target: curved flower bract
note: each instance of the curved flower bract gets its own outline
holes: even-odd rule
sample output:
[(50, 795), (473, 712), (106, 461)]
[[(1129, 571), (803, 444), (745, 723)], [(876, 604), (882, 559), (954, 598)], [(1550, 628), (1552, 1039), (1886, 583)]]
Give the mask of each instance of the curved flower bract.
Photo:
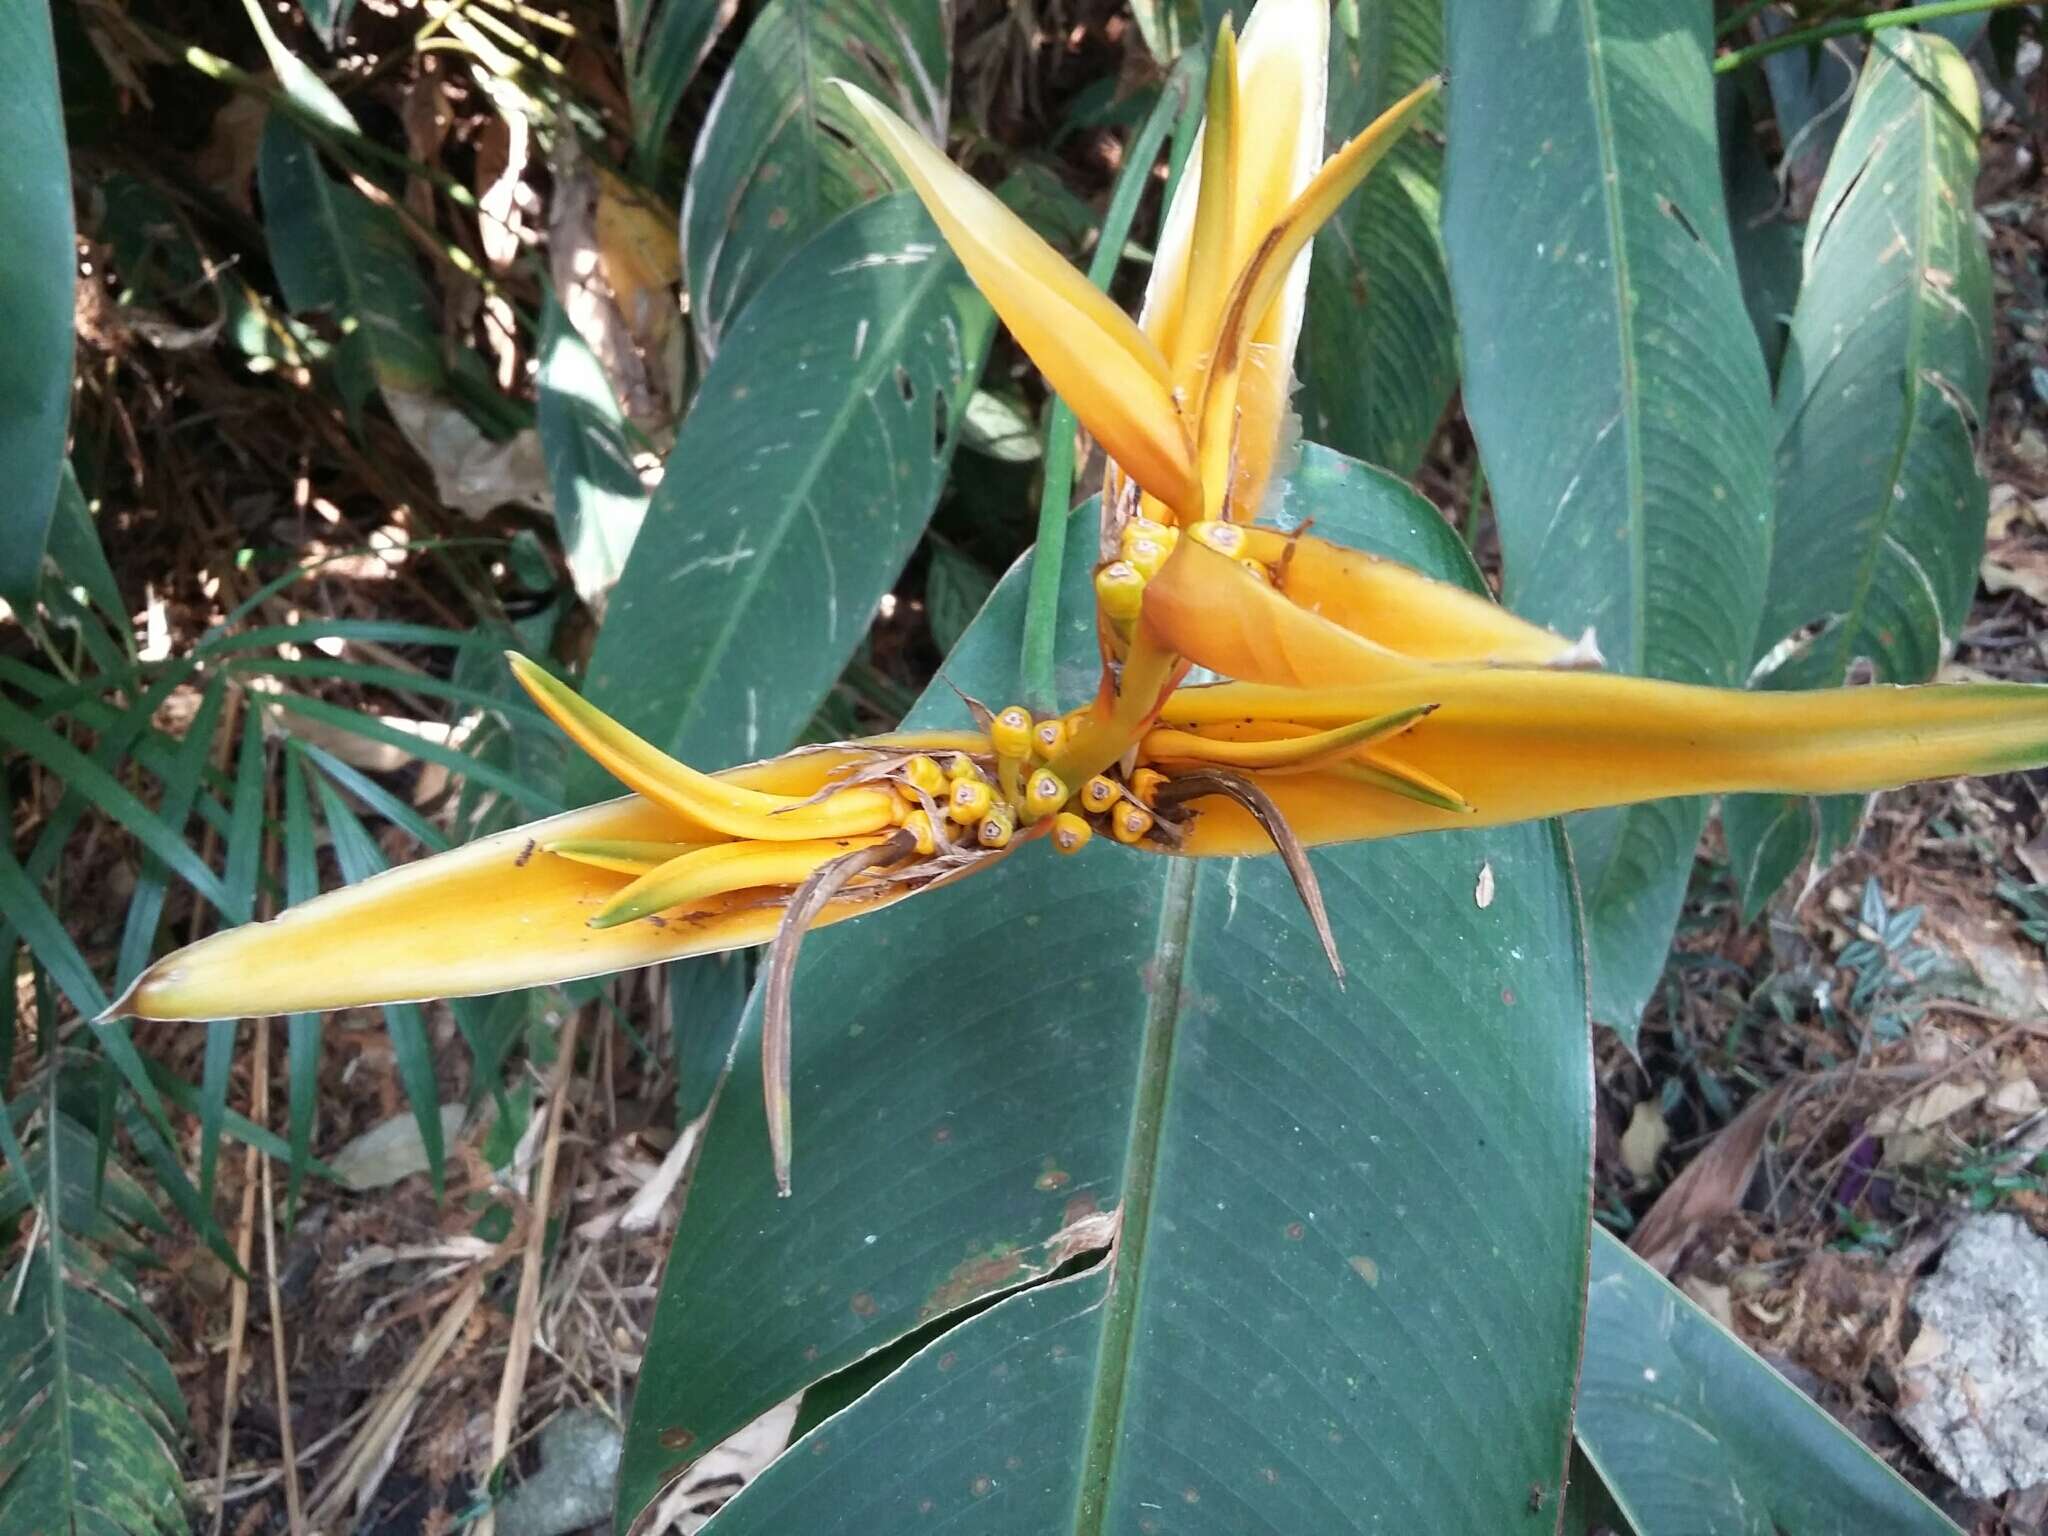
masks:
[[(1110, 455), (1096, 585), (1104, 670), (1095, 698), (1066, 716), (973, 704), (974, 730), (888, 734), (710, 774), (679, 764), (595, 710), (542, 668), (515, 657), (514, 672), (554, 722), (634, 793), (416, 863), (170, 955), (147, 970), (113, 1010), (163, 1018), (237, 1016), (502, 990), (775, 940), (765, 994), (764, 1083), (779, 1175), (787, 1188), (789, 990), (797, 945), (807, 929), (876, 911), (1043, 841), (1069, 855), (1100, 839), (1159, 854), (1282, 856), (1341, 977), (1307, 846), (1527, 819), (1682, 794), (1867, 791), (1923, 779), (2048, 763), (2048, 688), (1978, 685), (1752, 694), (1605, 675), (1591, 633), (1571, 639), (1522, 621), (1480, 596), (1393, 562), (1255, 522), (1285, 434), (1287, 387), (1310, 237), (1417, 114), (1436, 82), (1420, 87), (1326, 161), (1320, 160), (1328, 20), (1322, 0), (1261, 0), (1238, 47), (1226, 29), (1217, 49), (1202, 144), (1171, 204), (1140, 320), (1128, 320), (1002, 205), (877, 102), (847, 88), (999, 315)], [(1194, 665), (1227, 681), (1183, 687)]]

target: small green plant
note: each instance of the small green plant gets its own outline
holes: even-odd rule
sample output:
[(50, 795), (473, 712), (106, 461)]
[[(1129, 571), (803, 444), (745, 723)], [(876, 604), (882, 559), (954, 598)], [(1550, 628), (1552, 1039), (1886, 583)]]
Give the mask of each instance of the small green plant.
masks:
[(2048, 1189), (2048, 1153), (2016, 1157), (2011, 1152), (1993, 1145), (1974, 1149), (1958, 1166), (1939, 1170), (1938, 1179), (1956, 1193), (1972, 1211), (1992, 1211), (2018, 1193), (2038, 1195)]
[(1828, 998), (1822, 1000), (1822, 1013), (1833, 1026), (1847, 1030), (1849, 1023), (1859, 1023), (1878, 1042), (1902, 1039), (1911, 1023), (1941, 996), (1953, 996), (1966, 979), (1937, 949), (1913, 941), (1925, 912), (1919, 905), (1891, 910), (1874, 876), (1864, 884), (1856, 926), (1857, 937), (1843, 947), (1836, 960), (1851, 974), (1850, 990), (1844, 1001), (1848, 1022)]

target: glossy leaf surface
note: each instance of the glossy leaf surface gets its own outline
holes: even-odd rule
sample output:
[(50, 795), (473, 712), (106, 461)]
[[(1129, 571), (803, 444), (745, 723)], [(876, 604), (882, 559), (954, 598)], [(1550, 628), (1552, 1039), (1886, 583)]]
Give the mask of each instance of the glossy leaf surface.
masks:
[[(1866, 661), (1879, 681), (1914, 682), (1932, 677), (1966, 617), (1984, 545), (1988, 490), (1975, 458), (1988, 387), (1991, 286), (1987, 258), (1974, 222), (1977, 86), (1969, 65), (1940, 38), (1902, 31), (1874, 42), (1807, 227), (1802, 282), (1777, 387), (1777, 535), (1758, 654), (1799, 636), (1774, 662), (1765, 686), (1833, 686)], [(1766, 798), (1732, 802), (1724, 816), (1747, 907), (1758, 909), (1811, 845), (1812, 809)]]
[[(1488, 7), (1450, 6), (1445, 235), (1466, 362), (1465, 401), (1498, 510), (1509, 607), (1568, 635), (1592, 625), (1610, 665), (1632, 673), (1727, 686), (1741, 681), (1753, 649), (1769, 548), (1768, 394), (1760, 353), (1746, 316), (1725, 214), (1709, 71), (1711, 8), (1706, 0), (1585, 0), (1574, 5), (1516, 8), (1511, 22)], [(1629, 1034), (1663, 964), (1706, 809), (1697, 799), (1635, 807), (1572, 820), (1591, 945), (1595, 1017)]]
[(826, 82), (845, 78), (880, 98), (936, 143), (943, 140), (949, 101), (951, 7), (942, 0), (880, 0), (853, 6), (834, 0), (772, 0), (754, 21), (709, 110), (696, 144), (682, 209), (682, 241), (693, 322), (707, 351), (716, 351), (748, 302), (795, 252), (838, 216), (902, 183), (842, 92)]
[(1904, 1536), (1956, 1536), (1955, 1527), (1825, 1412), (1606, 1232), (1596, 1226), (1577, 1432), (1586, 1453), (1638, 1536), (1855, 1536), (1878, 1531)]
[[(1071, 860), (1032, 847), (984, 876), (808, 940), (797, 978), (795, 1195), (775, 1199), (753, 1062), (759, 1010), (740, 1039), (740, 1069), (712, 1125), (666, 1279), (621, 1476), (625, 1518), (672, 1473), (775, 1400), (903, 1337), (1117, 1242), (1115, 1266), (1017, 1295), (940, 1334), (894, 1375), (798, 1445), (719, 1518), (734, 1530), (875, 1531), (945, 1514), (981, 1531), (1136, 1530), (1156, 1507), (1181, 1530), (1422, 1528), (1451, 1501), (1465, 1529), (1499, 1529), (1518, 1519), (1529, 1483), (1562, 1479), (1587, 1215), (1589, 1047), (1571, 891), (1556, 827), (1536, 825), (1354, 847), (1315, 857), (1352, 983), (1337, 989), (1277, 859), (1169, 861), (1098, 843)], [(1347, 460), (1313, 449), (1284, 488), (1279, 514), (1469, 579), (1470, 566), (1441, 520)], [(1007, 576), (946, 667), (952, 683), (994, 699), (1010, 691), (1026, 568)], [(1094, 686), (1089, 536), (1070, 533), (1059, 682), (1069, 698)], [(958, 703), (941, 687), (919, 709), (932, 722), (956, 720)]]
[[(687, 417), (609, 608), (585, 684), (589, 700), (662, 748), (689, 762), (717, 766), (777, 753), (790, 744), (839, 674), (916, 544), (941, 489), (966, 400), (977, 378), (994, 320), (907, 192), (848, 214), (786, 267), (729, 339)], [(611, 792), (602, 771), (585, 764), (584, 798)]]

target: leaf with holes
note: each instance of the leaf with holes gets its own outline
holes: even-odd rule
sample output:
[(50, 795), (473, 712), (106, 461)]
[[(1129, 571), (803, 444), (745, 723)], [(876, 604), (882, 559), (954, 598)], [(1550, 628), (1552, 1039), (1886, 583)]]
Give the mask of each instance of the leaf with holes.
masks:
[(1636, 1536), (1852, 1536), (1879, 1531), (1902, 1536), (1957, 1536), (1956, 1528), (1852, 1435), (1603, 1229), (1595, 1228), (1577, 1435), (1582, 1448)]
[(0, 333), (7, 341), (0, 353), (0, 470), (9, 493), (0, 514), (0, 597), (24, 615), (33, 615), (62, 470), (71, 390), (75, 266), (70, 178), (49, 10), (43, 0), (28, 0), (0, 9), (0, 136), (6, 144), (11, 170), (0, 181)]
[[(1567, 634), (1592, 625), (1610, 665), (1631, 673), (1726, 686), (1741, 681), (1754, 646), (1770, 541), (1769, 398), (1760, 352), (1745, 313), (1721, 188), (1709, 64), (1711, 8), (1702, 0), (1581, 0), (1572, 6), (1517, 8), (1510, 23), (1483, 6), (1448, 7), (1450, 73), (1444, 231), (1466, 365), (1463, 395), (1498, 511), (1508, 606)], [(1631, 1037), (1669, 948), (1706, 807), (1696, 799), (1663, 802), (1572, 818), (1591, 948), (1595, 1016)]]
[[(718, 764), (751, 759), (787, 748), (837, 678), (919, 539), (944, 481), (964, 404), (979, 374), (994, 321), (912, 195), (905, 192), (846, 215), (790, 262), (741, 323), (711, 369), (669, 457), (667, 472), (610, 603), (585, 686), (590, 700), (664, 749), (690, 762)], [(579, 787), (594, 799), (611, 780), (586, 761)]]
[[(1968, 63), (1940, 38), (1903, 31), (1875, 39), (1806, 231), (1803, 279), (1777, 388), (1777, 536), (1759, 645), (1767, 686), (1829, 686), (1865, 663), (1879, 682), (1917, 682), (1933, 676), (1966, 617), (1984, 545), (1989, 498), (1975, 451), (1990, 375), (1990, 276), (1973, 211), (1977, 156), (1977, 85)], [(1814, 810), (1776, 797), (1730, 800), (1723, 815), (1748, 912), (1759, 909), (1812, 844)], [(1823, 811), (1835, 824), (1855, 822), (1854, 806)]]
[(885, 101), (932, 140), (942, 142), (948, 117), (951, 17), (949, 0), (874, 0), (854, 6), (829, 0), (771, 0), (752, 25), (709, 110), (696, 144), (682, 208), (682, 239), (692, 318), (706, 351), (717, 351), (742, 310), (789, 258), (837, 217), (903, 183), (842, 92), (827, 85), (832, 78), (849, 80)]
[[(1352, 981), (1338, 989), (1278, 860), (1154, 860), (1100, 840), (1076, 858), (1021, 858), (918, 901), (914, 916), (865, 918), (812, 936), (796, 977), (794, 1196), (775, 1199), (760, 1097), (751, 1084), (759, 1003), (739, 1044), (744, 1069), (711, 1124), (663, 1286), (621, 1469), (621, 1516), (628, 1520), (668, 1477), (791, 1392), (905, 1340), (916, 1352), (878, 1387), (811, 1432), (718, 1517), (732, 1531), (868, 1532), (946, 1518), (980, 1533), (1139, 1530), (1154, 1508), (1183, 1530), (1514, 1529), (1531, 1483), (1562, 1480), (1580, 1318), (1588, 1200), (1590, 1059), (1574, 903), (1557, 826), (1541, 824), (1367, 844), (1314, 856)], [(1477, 577), (1440, 517), (1348, 461), (1312, 448), (1285, 488), (1282, 513), (1466, 581)], [(1009, 574), (946, 665), (949, 680), (982, 697), (1011, 695), (1028, 562)], [(1076, 700), (1095, 686), (1090, 505), (1067, 540), (1059, 683)], [(940, 684), (915, 717), (950, 724), (962, 707)], [(1494, 900), (1474, 903), (1476, 872), (1492, 867)]]
[[(1439, 229), (1443, 112), (1440, 100), (1427, 106), (1418, 122), (1426, 132), (1402, 135), (1382, 164), (1315, 240), (1307, 309), (1298, 358), (1303, 388), (1298, 407), (1306, 431), (1317, 441), (1406, 475), (1419, 464), (1457, 379), (1456, 336)], [(1332, 142), (1341, 142), (1443, 66), (1442, 0), (1363, 0), (1354, 8), (1341, 6), (1333, 18), (1328, 127)]]

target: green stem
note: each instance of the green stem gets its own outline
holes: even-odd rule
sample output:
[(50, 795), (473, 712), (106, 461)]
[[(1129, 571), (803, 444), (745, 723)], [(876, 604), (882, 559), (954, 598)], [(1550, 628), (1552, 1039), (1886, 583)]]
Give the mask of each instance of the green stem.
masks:
[(2031, 0), (1936, 0), (1930, 3), (1872, 15), (1849, 17), (1770, 38), (1715, 58), (1714, 73), (1725, 75), (1778, 52), (1810, 46), (1838, 36), (1867, 35), (1895, 27), (1956, 16), (1997, 11), (2025, 4)]
[[(1023, 697), (1034, 712), (1051, 713), (1059, 708), (1055, 678), (1060, 593), (1075, 469), (1075, 416), (1064, 400), (1055, 400), (1048, 420), (1042, 494), (1024, 618), (1020, 673)], [(1112, 194), (1087, 275), (1097, 288), (1106, 290), (1122, 257), (1132, 224), (1165, 136), (1186, 102), (1197, 95), (1197, 78), (1206, 62), (1200, 49), (1191, 49), (1176, 63), (1154, 108), (1132, 142)]]

